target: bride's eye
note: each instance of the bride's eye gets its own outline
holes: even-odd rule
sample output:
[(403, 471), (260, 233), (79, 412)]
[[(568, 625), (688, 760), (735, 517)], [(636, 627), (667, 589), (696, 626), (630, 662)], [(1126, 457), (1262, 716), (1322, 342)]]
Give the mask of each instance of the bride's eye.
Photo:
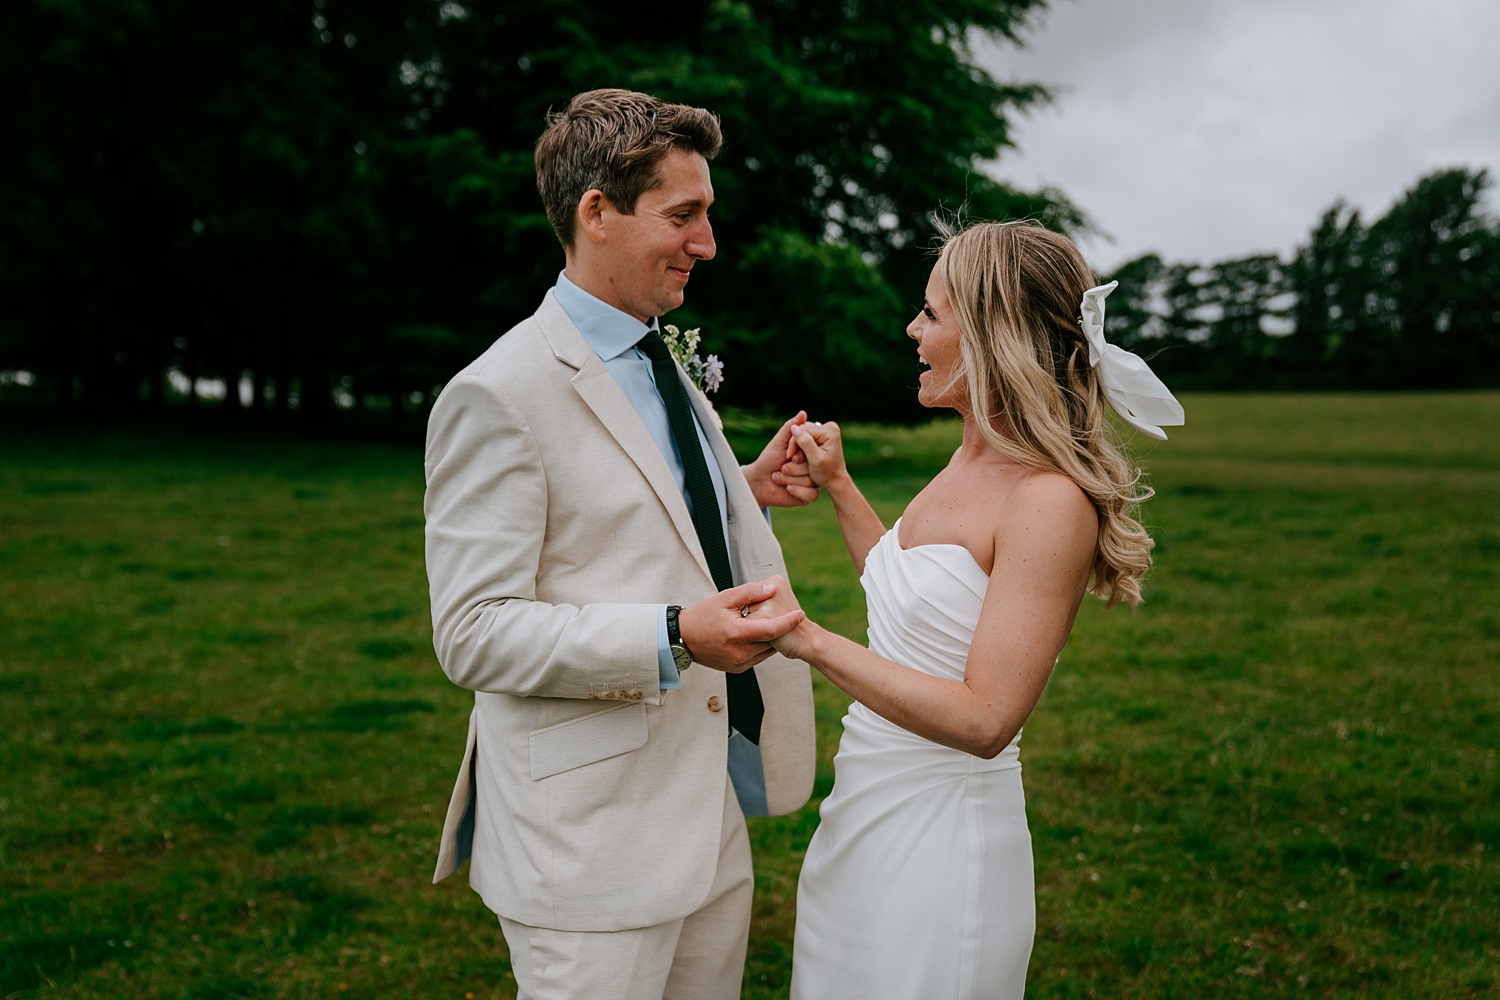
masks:
[(924, 316), (930, 321), (936, 322), (937, 318), (935, 314), (931, 309), (930, 306), (924, 303), (921, 310)]

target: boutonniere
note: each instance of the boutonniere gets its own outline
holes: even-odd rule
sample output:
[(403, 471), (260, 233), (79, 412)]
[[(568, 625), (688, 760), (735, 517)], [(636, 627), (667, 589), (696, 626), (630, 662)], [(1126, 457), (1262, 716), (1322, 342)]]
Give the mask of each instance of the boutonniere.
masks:
[(697, 328), (681, 333), (675, 325), (666, 324), (661, 327), (662, 338), (670, 352), (698, 388), (705, 393), (715, 392), (723, 382), (723, 364), (715, 354), (709, 354), (706, 359), (699, 355), (700, 332)]

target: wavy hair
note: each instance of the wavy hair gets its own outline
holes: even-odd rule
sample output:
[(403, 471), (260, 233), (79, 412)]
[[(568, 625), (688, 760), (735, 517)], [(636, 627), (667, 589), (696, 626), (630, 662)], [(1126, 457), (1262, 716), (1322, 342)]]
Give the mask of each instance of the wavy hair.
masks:
[(999, 452), (1029, 467), (1064, 474), (1089, 496), (1098, 513), (1099, 531), (1088, 590), (1111, 606), (1124, 601), (1135, 607), (1142, 601), (1141, 581), (1150, 567), (1154, 541), (1134, 515), (1153, 492), (1143, 481), (1140, 469), (1128, 459), (1106, 413), (1107, 406), (1079, 321), (1083, 293), (1098, 282), (1070, 240), (1031, 222), (979, 223), (944, 235), (938, 263), (944, 289), (960, 328), (960, 351), (972, 415), (985, 440)]
[(548, 218), (565, 250), (572, 251), (577, 206), (585, 191), (598, 188), (621, 213), (633, 214), (638, 197), (658, 185), (657, 166), (672, 148), (686, 149), (712, 161), (723, 145), (719, 119), (706, 109), (668, 103), (648, 94), (619, 89), (600, 89), (577, 94), (562, 111), (548, 112), (548, 127), (537, 141), (534, 152), (538, 187)]

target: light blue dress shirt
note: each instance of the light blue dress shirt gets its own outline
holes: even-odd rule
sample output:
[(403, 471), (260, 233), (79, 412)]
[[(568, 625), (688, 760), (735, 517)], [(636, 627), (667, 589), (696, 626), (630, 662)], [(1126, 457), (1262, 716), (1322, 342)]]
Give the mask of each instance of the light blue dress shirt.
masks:
[[(553, 292), (556, 300), (615, 379), (642, 420), (666, 460), (690, 512), (694, 508), (686, 487), (685, 473), (661, 396), (657, 390), (651, 362), (635, 345), (651, 329), (656, 329), (655, 321), (648, 326), (581, 289), (560, 272)], [(747, 816), (768, 814), (763, 766), (759, 748), (731, 727), (728, 742), (728, 768), (742, 812)], [(658, 660), (661, 689), (680, 690), (681, 680), (670, 651), (666, 625), (666, 605), (662, 605), (658, 628)], [(717, 498), (721, 523), (727, 539), (727, 506), (723, 475), (695, 414), (695, 426)]]
[[(655, 322), (648, 326), (581, 289), (560, 272), (553, 292), (557, 301), (614, 378), (640, 417), (663, 455), (690, 512), (694, 508), (686, 487), (685, 472), (669, 423), (664, 403), (657, 389), (651, 362), (635, 345), (650, 330), (657, 328)], [(727, 508), (723, 475), (704, 433), (695, 416), (695, 426), (717, 498), (722, 529), (727, 539)], [(681, 681), (667, 641), (666, 608), (663, 604), (658, 632), (659, 646), (659, 669), (662, 689), (680, 689)]]

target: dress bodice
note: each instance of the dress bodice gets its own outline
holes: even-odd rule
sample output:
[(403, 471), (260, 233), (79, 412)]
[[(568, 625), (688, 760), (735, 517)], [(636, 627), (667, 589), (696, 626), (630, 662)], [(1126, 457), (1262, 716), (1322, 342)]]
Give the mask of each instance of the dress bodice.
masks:
[[(1019, 757), (1020, 734), (994, 759), (985, 759), (917, 736), (855, 702), (843, 721), (832, 792), (820, 807), (821, 821), (809, 845), (799, 879), (791, 1000), (930, 1000), (1022, 1000), (1035, 925), (1034, 880)], [(900, 547), (897, 524), (868, 553), (862, 583), (867, 593), (870, 648), (886, 658), (949, 682), (962, 679), (987, 590), (988, 576), (963, 546), (944, 544)]]
[(988, 577), (968, 550), (957, 544), (927, 544), (905, 549), (899, 543), (900, 519), (871, 549), (861, 581), (867, 595), (870, 648), (888, 659), (944, 679), (959, 680), (964, 676), (967, 657), (987, 589)]

